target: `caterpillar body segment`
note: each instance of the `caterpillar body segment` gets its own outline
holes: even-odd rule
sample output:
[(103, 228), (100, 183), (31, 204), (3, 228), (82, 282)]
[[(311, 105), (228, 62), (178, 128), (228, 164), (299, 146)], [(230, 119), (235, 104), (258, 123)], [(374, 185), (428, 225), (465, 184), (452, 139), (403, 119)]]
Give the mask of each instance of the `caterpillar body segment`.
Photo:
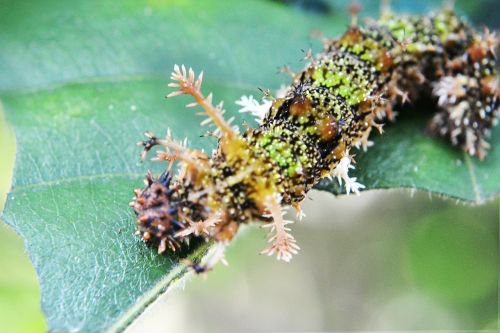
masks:
[[(354, 23), (340, 38), (325, 41), (324, 50), (313, 58), (303, 70), (293, 75), (291, 84), (274, 99), (267, 98), (262, 104), (250, 97), (243, 96), (237, 103), (243, 112), (250, 112), (258, 118), (259, 126), (241, 133), (224, 118), (223, 103), (214, 105), (212, 94), (206, 96), (201, 92), (202, 74), (196, 77), (191, 69), (175, 66), (170, 86), (177, 89), (168, 96), (189, 94), (195, 99), (188, 107), (200, 106), (208, 118), (201, 123), (215, 125), (219, 141), (217, 149), (211, 156), (172, 139), (169, 130), (165, 139), (159, 139), (150, 134), (148, 140), (141, 142), (146, 153), (155, 146), (163, 147), (164, 151), (157, 151), (156, 159), (169, 162), (168, 170), (156, 180), (148, 173), (144, 189), (135, 191), (135, 199), (131, 204), (137, 215), (138, 233), (144, 241), (158, 247), (158, 252), (174, 251), (194, 237), (217, 241), (217, 249), (204, 264), (193, 265), (196, 271), (205, 272), (223, 258), (223, 250), (243, 223), (260, 222), (270, 232), (269, 247), (261, 252), (288, 262), (299, 248), (290, 231), (290, 221), (283, 218), (284, 207), (293, 206), (301, 217), (300, 203), (312, 187), (323, 177), (337, 178), (347, 191), (357, 193), (365, 187), (348, 174), (354, 167), (352, 151), (356, 148), (367, 149), (371, 144), (369, 137), (374, 128), (382, 133), (385, 121), (395, 119), (394, 107), (427, 95), (436, 100), (438, 111), (427, 126), (432, 134), (446, 138), (453, 145), (481, 159), (487, 155), (487, 134), (499, 117), (499, 93), (495, 53), (498, 39), (488, 31), (480, 34), (448, 8), (428, 16), (396, 16), (386, 6), (379, 21), (361, 27)], [(174, 177), (169, 168), (175, 160), (178, 164), (178, 172)]]

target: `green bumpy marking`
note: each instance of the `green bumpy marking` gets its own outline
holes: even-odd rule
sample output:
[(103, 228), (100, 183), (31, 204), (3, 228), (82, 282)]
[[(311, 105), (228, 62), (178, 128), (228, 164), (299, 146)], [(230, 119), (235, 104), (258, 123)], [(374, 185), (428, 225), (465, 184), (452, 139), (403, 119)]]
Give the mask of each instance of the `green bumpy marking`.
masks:
[(363, 101), (370, 91), (369, 87), (371, 82), (364, 78), (364, 73), (361, 69), (354, 67), (354, 69), (347, 68), (349, 64), (344, 64), (342, 59), (338, 61), (333, 61), (316, 69), (312, 75), (312, 85), (317, 86), (332, 88), (332, 91), (343, 98), (349, 105), (354, 106)]

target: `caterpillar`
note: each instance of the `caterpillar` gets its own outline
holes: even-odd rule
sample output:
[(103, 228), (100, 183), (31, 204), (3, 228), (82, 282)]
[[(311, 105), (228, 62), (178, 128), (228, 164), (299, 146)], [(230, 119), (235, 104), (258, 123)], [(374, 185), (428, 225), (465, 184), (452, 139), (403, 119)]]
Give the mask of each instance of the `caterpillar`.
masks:
[[(225, 248), (243, 223), (260, 222), (269, 232), (269, 245), (261, 254), (276, 255), (278, 260), (289, 261), (300, 249), (289, 228), (293, 221), (284, 219), (285, 208), (292, 207), (297, 211), (298, 220), (302, 218), (301, 202), (309, 190), (324, 177), (335, 178), (349, 192), (357, 194), (365, 187), (348, 174), (355, 165), (351, 151), (355, 148), (367, 149), (371, 144), (369, 137), (374, 128), (382, 133), (384, 123), (395, 119), (395, 107), (425, 96), (436, 101), (437, 111), (428, 124), (428, 132), (435, 136), (445, 138), (454, 146), (480, 159), (485, 158), (489, 147), (487, 140), (490, 130), (499, 119), (499, 98), (500, 92), (496, 70), (497, 36), (487, 30), (478, 32), (448, 6), (428, 16), (395, 15), (385, 1), (380, 20), (367, 22), (363, 27), (357, 24), (358, 5), (351, 6), (352, 22), (346, 32), (337, 39), (325, 39), (323, 51), (313, 57), (308, 53), (309, 62), (302, 71), (294, 74), (290, 85), (274, 97), (266, 95), (262, 102), (243, 96), (237, 103), (241, 112), (251, 112), (259, 119), (259, 127), (246, 129), (242, 133), (225, 118), (223, 103), (214, 104), (212, 94), (204, 95), (201, 90), (203, 71), (197, 77), (191, 68), (175, 65), (169, 87), (176, 89), (166, 97), (189, 94), (195, 100), (186, 107), (201, 107), (206, 118), (201, 125), (213, 124), (216, 129), (212, 134), (218, 138), (218, 146), (211, 156), (200, 150), (189, 148), (186, 141), (174, 140), (169, 129), (165, 138), (159, 138), (148, 131), (146, 140), (139, 142), (143, 149), (142, 158), (154, 147), (161, 146), (154, 159), (167, 162), (168, 166), (163, 174), (156, 178), (148, 171), (144, 188), (135, 190), (134, 200), (130, 203), (137, 217), (137, 235), (148, 244), (158, 248), (158, 253), (177, 250), (194, 239), (210, 240), (216, 243), (200, 263), (191, 265), (196, 272), (206, 272), (223, 259)], [(176, 175), (171, 171), (174, 163), (178, 166)]]

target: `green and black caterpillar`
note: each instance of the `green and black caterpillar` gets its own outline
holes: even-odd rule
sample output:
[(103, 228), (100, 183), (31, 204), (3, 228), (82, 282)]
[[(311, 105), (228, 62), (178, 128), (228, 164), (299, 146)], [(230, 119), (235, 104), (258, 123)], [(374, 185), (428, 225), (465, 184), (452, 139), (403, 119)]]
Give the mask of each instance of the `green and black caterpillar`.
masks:
[[(339, 38), (324, 41), (324, 50), (313, 58), (301, 72), (294, 74), (290, 86), (282, 91), (277, 98), (267, 98), (261, 104), (252, 98), (243, 96), (237, 103), (243, 108), (239, 111), (255, 113), (260, 122), (260, 127), (247, 129), (242, 133), (223, 118), (223, 104), (213, 105), (212, 94), (205, 96), (201, 93), (202, 73), (197, 78), (191, 69), (175, 66), (170, 86), (177, 89), (167, 97), (185, 94), (191, 95), (195, 100), (188, 107), (201, 106), (208, 117), (202, 124), (212, 123), (217, 127), (218, 147), (210, 157), (200, 150), (188, 148), (185, 143), (173, 140), (168, 130), (166, 138), (160, 139), (149, 132), (147, 140), (140, 143), (144, 148), (144, 156), (153, 146), (163, 146), (154, 159), (168, 162), (168, 169), (157, 179), (148, 173), (144, 188), (135, 191), (135, 199), (131, 204), (137, 215), (138, 234), (147, 243), (158, 247), (158, 252), (174, 251), (194, 238), (213, 240), (216, 244), (202, 262), (193, 266), (197, 272), (210, 270), (222, 257), (225, 246), (233, 238), (241, 224), (257, 221), (269, 228), (270, 246), (261, 252), (269, 255), (276, 254), (278, 259), (289, 261), (299, 249), (288, 227), (293, 222), (283, 219), (283, 209), (291, 205), (302, 218), (300, 204), (310, 189), (323, 177), (336, 178), (350, 192), (358, 193), (364, 186), (347, 173), (354, 167), (351, 151), (355, 147), (365, 149), (370, 146), (369, 135), (374, 127), (382, 133), (383, 122), (394, 119), (393, 107), (428, 95), (436, 101), (438, 110), (428, 124), (428, 131), (433, 135), (445, 138), (453, 145), (480, 159), (487, 156), (489, 131), (499, 118), (499, 89), (495, 53), (498, 41), (490, 31), (479, 32), (471, 27), (449, 7), (428, 16), (402, 16), (393, 14), (386, 5), (380, 19), (361, 27), (356, 24), (356, 13), (349, 29)], [(179, 171), (174, 176), (170, 170), (175, 160)]]

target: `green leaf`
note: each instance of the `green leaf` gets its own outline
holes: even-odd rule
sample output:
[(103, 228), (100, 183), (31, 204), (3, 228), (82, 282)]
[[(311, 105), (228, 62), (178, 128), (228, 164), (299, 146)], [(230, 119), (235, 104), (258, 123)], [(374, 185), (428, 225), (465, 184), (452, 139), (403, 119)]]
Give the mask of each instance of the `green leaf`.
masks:
[[(178, 260), (183, 256), (199, 257), (206, 250), (206, 246), (191, 249), (188, 253), (159, 256), (133, 236), (135, 225), (133, 213), (127, 204), (134, 188), (139, 187), (148, 167), (159, 173), (162, 166), (138, 162), (139, 149), (135, 145), (146, 129), (162, 135), (169, 126), (177, 138), (188, 137), (194, 147), (210, 150), (216, 146), (216, 141), (199, 137), (206, 131), (199, 126), (200, 118), (183, 107), (189, 100), (182, 97), (165, 101), (166, 84), (174, 63), (183, 63), (205, 72), (204, 91), (214, 91), (215, 99), (224, 99), (229, 110), (237, 109), (231, 103), (243, 94), (258, 94), (257, 87), (276, 88), (288, 78), (276, 74), (277, 67), (290, 62), (296, 68), (303, 66), (301, 50), (310, 46), (309, 32), (320, 28), (326, 35), (335, 36), (345, 29), (348, 17), (340, 6), (329, 17), (301, 12), (272, 1), (199, 1), (177, 0), (166, 3), (154, 0), (142, 5), (136, 1), (39, 1), (35, 4), (4, 0), (0, 5), (0, 96), (8, 121), (15, 129), (17, 140), (17, 154), (13, 186), (2, 217), (26, 240), (26, 246), (38, 274), (42, 292), (42, 305), (51, 331), (120, 331), (160, 294), (173, 285), (187, 270)], [(415, 109), (412, 116), (387, 127), (387, 135), (375, 137), (376, 144), (367, 154), (358, 153), (358, 176), (368, 188), (416, 187), (468, 200), (480, 201), (499, 193), (500, 187), (498, 142), (500, 137), (497, 129), (493, 134), (494, 141), (490, 156), (483, 162), (468, 158), (445, 143), (426, 137), (423, 133), (424, 116)], [(322, 184), (335, 193), (335, 186)]]

